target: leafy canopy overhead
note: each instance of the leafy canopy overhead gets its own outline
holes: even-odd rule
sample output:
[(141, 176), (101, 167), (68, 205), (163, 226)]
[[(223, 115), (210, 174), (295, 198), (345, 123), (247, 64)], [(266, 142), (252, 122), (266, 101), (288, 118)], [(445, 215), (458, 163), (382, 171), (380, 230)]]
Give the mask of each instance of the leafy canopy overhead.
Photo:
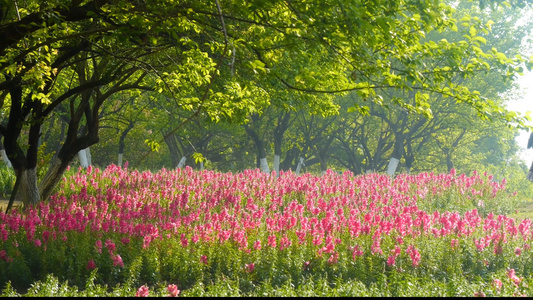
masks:
[[(65, 97), (58, 97), (59, 91), (73, 97), (95, 86), (77, 87), (54, 83), (60, 80), (67, 81), (78, 59), (110, 59), (118, 66), (135, 65), (139, 74), (149, 74), (142, 80), (156, 92), (165, 94), (177, 105), (188, 110), (204, 109), (215, 119), (237, 116), (241, 118), (265, 105), (264, 81), (277, 81), (282, 85), (266, 85), (286, 88), (299, 94), (329, 94), (355, 92), (363, 99), (383, 105), (382, 94), (388, 90), (414, 91), (415, 103), (398, 98), (392, 101), (408, 110), (431, 116), (432, 110), (428, 100), (435, 94), (445, 95), (448, 100), (467, 103), (476, 109), (482, 119), (502, 118), (512, 125), (524, 127), (524, 117), (507, 111), (477, 91), (469, 89), (455, 80), (459, 74), (463, 79), (491, 69), (498, 69), (506, 79), (521, 73), (526, 60), (519, 55), (508, 57), (497, 49), (481, 50), (487, 41), (483, 36), (491, 30), (492, 22), (481, 22), (479, 18), (466, 16), (459, 20), (452, 18), (453, 7), (440, 1), (430, 0), (337, 1), (311, 0), (300, 1), (254, 0), (250, 1), (92, 0), (9, 1), (1, 0), (0, 51), (0, 78), (1, 106), (9, 102), (8, 90), (15, 85), (21, 85), (31, 99), (50, 107), (46, 112), (50, 113)], [(434, 31), (454, 31), (463, 33), (463, 39), (458, 41), (441, 40), (437, 42), (426, 39), (426, 35)], [(480, 5), (490, 4), (496, 7), (497, 2), (481, 1)], [(100, 86), (111, 81), (101, 79)], [(73, 55), (85, 51), (85, 56)], [(110, 71), (106, 76), (118, 76)]]

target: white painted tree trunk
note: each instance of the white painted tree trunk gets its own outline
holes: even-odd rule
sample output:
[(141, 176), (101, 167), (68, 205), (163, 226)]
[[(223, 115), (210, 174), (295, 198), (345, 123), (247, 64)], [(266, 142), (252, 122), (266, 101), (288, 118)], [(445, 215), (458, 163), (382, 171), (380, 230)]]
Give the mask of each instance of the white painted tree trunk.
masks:
[(303, 167), (304, 163), (304, 158), (302, 157), (300, 157), (299, 160), (295, 173), (297, 174), (295, 175), (299, 175), (302, 167)]
[(23, 203), (26, 208), (30, 204), (37, 204), (40, 199), (39, 188), (38, 190), (36, 170), (34, 167), (33, 169), (22, 170), (21, 184), (19, 188), (19, 194)]
[(325, 170), (322, 170), (321, 173), (322, 177), (326, 172)]
[(89, 146), (88, 148), (84, 149), (86, 150), (87, 161), (88, 165), (92, 165), (92, 158)]
[[(533, 182), (533, 161), (532, 163), (528, 173), (527, 179), (532, 182)], [(531, 136), (532, 138), (533, 136), (533, 132)]]
[(119, 153), (118, 156), (118, 166), (122, 167), (123, 159), (123, 153)]
[(204, 169), (204, 165), (203, 161), (199, 163), (200, 165), (200, 170), (203, 170)]
[(409, 174), (411, 173), (411, 168), (409, 167), (407, 168), (406, 169), (406, 173)]
[(12, 165), (4, 149), (2, 149), (1, 151), (0, 149), (0, 154), (4, 163), (10, 168), (12, 167)]
[(373, 170), (369, 169), (365, 171), (366, 174), (370, 174), (373, 173)]
[(270, 171), (269, 172), (269, 167), (267, 161), (267, 159), (265, 158), (260, 158), (260, 167), (261, 171), (265, 173), (269, 173)]
[(186, 157), (184, 156), (183, 155), (179, 162), (177, 168), (181, 168), (185, 166), (186, 161)]
[(86, 168), (89, 166), (88, 160), (87, 153), (86, 149), (83, 149), (79, 151), (78, 154), (81, 167)]
[(280, 160), (280, 155), (274, 155), (274, 171), (277, 173), (275, 174), (279, 174)]
[(396, 169), (399, 163), (399, 159), (397, 159), (393, 157), (390, 158), (392, 159), (390, 159), (387, 171), (387, 174), (392, 177), (396, 171)]

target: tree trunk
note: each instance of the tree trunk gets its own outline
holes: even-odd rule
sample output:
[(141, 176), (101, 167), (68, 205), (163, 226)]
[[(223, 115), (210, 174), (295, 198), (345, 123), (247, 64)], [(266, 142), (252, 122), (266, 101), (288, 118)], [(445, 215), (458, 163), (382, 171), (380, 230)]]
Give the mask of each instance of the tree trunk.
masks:
[(118, 166), (122, 167), (123, 157), (123, 155), (125, 147), (125, 139), (130, 130), (132, 129), (134, 125), (133, 122), (130, 122), (127, 128), (122, 132), (119, 140), (118, 159)]
[(0, 151), (0, 155), (4, 163), (10, 168), (12, 167), (12, 165), (4, 149), (1, 149)]
[(0, 133), (0, 156), (3, 162), (10, 168), (12, 168), (12, 166), (11, 162), (8, 157), (5, 150), (2, 140), (2, 136)]
[(166, 143), (169, 150), (170, 156), (173, 166), (175, 166), (179, 168), (179, 166), (178, 166), (180, 162), (179, 158), (182, 156), (180, 151), (178, 145), (176, 138), (176, 134), (170, 134), (168, 135), (163, 133), (164, 138), (165, 142)]
[(533, 161), (532, 163), (528, 173), (527, 179), (532, 182), (533, 182)]
[(448, 172), (450, 172), (454, 167), (453, 161), (451, 157), (451, 154), (447, 154), (446, 157), (446, 161)]
[(279, 175), (280, 167), (280, 161), (282, 153), (282, 146), (283, 138), (284, 134), (289, 127), (289, 122), (291, 114), (289, 110), (289, 112), (282, 112), (278, 117), (276, 128), (274, 130), (274, 171)]
[(261, 171), (265, 173), (270, 173), (268, 164), (267, 159), (266, 157), (262, 157), (264, 158), (260, 158), (260, 167)]
[(186, 160), (187, 158), (184, 156), (182, 156), (177, 166), (177, 168), (181, 168), (185, 166)]
[(92, 166), (92, 157), (90, 149), (90, 147), (87, 147), (86, 150), (87, 162), (89, 166)]
[(64, 162), (57, 156), (52, 162), (46, 174), (39, 183), (39, 189), (41, 192), (40, 200), (44, 201), (48, 200), (51, 195), (52, 195), (55, 188), (59, 183), (68, 166), (68, 162)]
[(37, 183), (37, 179), (36, 168), (26, 169), (20, 170), (21, 174), (21, 179), (19, 191), (20, 199), (22, 200), (24, 207), (28, 207), (28, 205), (33, 205), (37, 204), (40, 200), (40, 196), (38, 187)]
[(304, 165), (304, 159), (303, 157), (299, 157), (299, 161), (295, 171), (296, 175), (299, 175), (301, 170)]
[(387, 174), (392, 177), (394, 174), (396, 170), (399, 163), (399, 159), (392, 157), (391, 156), (387, 170)]
[(86, 169), (89, 165), (87, 152), (86, 150), (88, 149), (83, 149), (78, 152), (78, 153), (80, 164), (82, 168)]
[(391, 157), (389, 163), (387, 170), (387, 174), (392, 177), (396, 171), (398, 165), (401, 157), (402, 157), (403, 153), (404, 143), (404, 138), (402, 133), (396, 131), (395, 136), (395, 140), (393, 152)]
[(273, 170), (277, 173), (275, 174), (279, 174), (280, 166), (280, 155), (275, 154), (274, 157), (274, 159), (273, 164), (274, 162)]
[(253, 140), (257, 150), (257, 157), (259, 165), (259, 169), (260, 168), (262, 172), (268, 173), (269, 171), (268, 163), (267, 162), (266, 153), (263, 140), (261, 139), (255, 130), (253, 130), (250, 126), (246, 125), (244, 125), (245, 130)]

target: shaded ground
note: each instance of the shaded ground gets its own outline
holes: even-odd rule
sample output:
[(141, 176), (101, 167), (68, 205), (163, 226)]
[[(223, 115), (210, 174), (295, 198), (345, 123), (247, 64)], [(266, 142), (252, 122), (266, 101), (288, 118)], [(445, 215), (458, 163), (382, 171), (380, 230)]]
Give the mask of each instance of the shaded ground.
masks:
[[(0, 210), (1, 212), (5, 212), (6, 209), (9, 202), (9, 198), (6, 198), (0, 197)], [(19, 201), (15, 201), (13, 204), (13, 207), (20, 206), (23, 204)]]

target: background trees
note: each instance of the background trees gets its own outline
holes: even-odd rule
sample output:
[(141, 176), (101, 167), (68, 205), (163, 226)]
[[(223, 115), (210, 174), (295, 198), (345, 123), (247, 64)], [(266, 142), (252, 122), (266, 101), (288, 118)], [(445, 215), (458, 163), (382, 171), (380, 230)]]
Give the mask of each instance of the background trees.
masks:
[[(464, 105), (482, 120), (499, 120), (505, 124), (524, 128), (524, 117), (503, 109), (499, 94), (509, 88), (508, 82), (529, 63), (520, 54), (516, 28), (501, 26), (490, 39), (495, 22), (477, 15), (458, 4), (453, 7), (439, 1), (377, 1), (367, 2), (310, 0), (304, 1), (107, 1), (103, 0), (81, 1), (55, 0), (49, 1), (1, 2), (0, 41), (0, 108), (3, 112), (0, 127), (4, 148), (17, 176), (21, 199), (27, 204), (48, 198), (67, 167), (80, 151), (99, 143), (102, 134), (112, 137), (110, 130), (115, 132), (114, 152), (99, 146), (98, 151), (120, 153), (133, 135), (135, 147), (166, 151), (169, 156), (159, 161), (176, 168), (183, 159), (196, 158), (195, 164), (207, 159), (213, 168), (234, 169), (237, 165), (252, 167), (244, 161), (261, 161), (274, 151), (281, 168), (297, 168), (296, 157), (306, 157), (307, 171), (314, 171), (313, 162), (320, 161), (320, 171), (333, 167), (331, 158), (360, 172), (364, 170), (383, 171), (386, 165), (391, 175), (398, 166), (415, 171), (417, 150), (431, 141), (444, 152), (446, 141), (434, 137), (429, 141), (430, 131), (422, 133), (441, 107)], [(57, 141), (54, 159), (42, 179), (37, 174), (38, 152), (43, 138)], [(251, 138), (260, 130), (252, 120), (265, 120), (260, 139)], [(479, 75), (492, 80), (482, 89), (476, 82)], [(501, 43), (503, 51), (494, 46), (499, 39), (510, 36), (508, 44)], [(102, 164), (118, 162), (102, 160), (106, 155), (92, 154)], [(380, 122), (359, 119), (368, 112)], [(43, 137), (44, 127), (55, 132)], [(420, 114), (430, 119), (425, 121), (412, 114)], [(353, 101), (347, 106), (343, 100), (347, 97)], [(256, 159), (245, 158), (257, 151)], [(150, 167), (159, 167), (153, 158)], [(341, 161), (351, 156), (349, 165)], [(498, 84), (489, 76), (500, 77)], [(231, 152), (234, 158), (223, 158)]]

